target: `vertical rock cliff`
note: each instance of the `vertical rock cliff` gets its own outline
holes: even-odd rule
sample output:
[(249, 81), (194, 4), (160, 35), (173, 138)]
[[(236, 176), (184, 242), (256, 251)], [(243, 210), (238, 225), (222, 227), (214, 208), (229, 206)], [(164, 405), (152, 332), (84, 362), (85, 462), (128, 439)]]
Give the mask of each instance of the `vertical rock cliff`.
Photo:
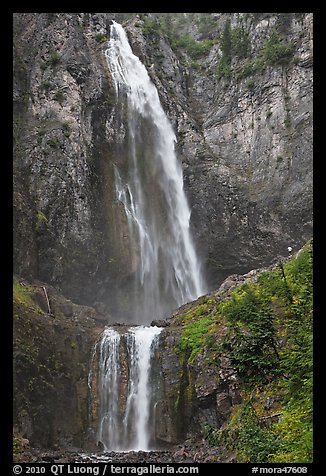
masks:
[(129, 252), (127, 223), (123, 208), (115, 199), (113, 163), (123, 163), (125, 132), (115, 117), (115, 99), (111, 76), (104, 56), (111, 18), (123, 21), (134, 51), (146, 66), (177, 134), (177, 150), (184, 169), (185, 187), (192, 211), (192, 225), (198, 250), (204, 260), (210, 287), (215, 287), (228, 274), (245, 271), (269, 262), (289, 246), (300, 247), (312, 232), (312, 14), (177, 14), (172, 19), (166, 14), (118, 14), (19, 13), (14, 16), (14, 85), (15, 191), (14, 196), (15, 270), (24, 275), (37, 276), (60, 287), (70, 297), (82, 303), (104, 302), (112, 314), (127, 311), (126, 298), (128, 278), (135, 271)]
[[(118, 107), (111, 74), (105, 55), (113, 18), (123, 24), (133, 51), (142, 61), (158, 91), (161, 103), (172, 124), (177, 139), (176, 152), (183, 169), (184, 187), (191, 211), (191, 228), (210, 291), (215, 290), (230, 274), (231, 288), (238, 275), (268, 265), (287, 253), (288, 245), (297, 250), (312, 236), (312, 37), (313, 15), (309, 13), (180, 13), (176, 14), (70, 13), (16, 13), (14, 17), (14, 73), (13, 80), (14, 142), (14, 272), (20, 279), (15, 281), (14, 346), (15, 424), (34, 444), (84, 445), (87, 440), (88, 411), (92, 410), (91, 421), (94, 430), (98, 400), (89, 408), (87, 380), (93, 345), (106, 323), (122, 322), (135, 324), (130, 298), (132, 278), (137, 271), (124, 205), (116, 199), (115, 166), (123, 168), (126, 163), (127, 123)], [(215, 342), (221, 343), (226, 335), (235, 341), (223, 319), (218, 320), (220, 295), (211, 294), (177, 312), (163, 331), (154, 365), (160, 380), (155, 417), (155, 439), (163, 444), (174, 444), (197, 432), (206, 423), (218, 428), (222, 427), (241, 398), (233, 368), (225, 354), (217, 366)], [(53, 317), (34, 299), (25, 296), (33, 293), (26, 283), (49, 288)], [(49, 409), (56, 406), (58, 418)], [(127, 364), (123, 369), (126, 386)], [(271, 312), (279, 312), (271, 302)], [(278, 337), (283, 347), (281, 329)]]
[[(126, 221), (115, 202), (111, 151), (106, 129), (110, 118), (113, 92), (102, 44), (97, 39), (107, 27), (103, 15), (98, 19), (94, 15), (90, 21), (88, 14), (16, 14), (15, 21), (14, 109), (15, 113), (15, 191), (14, 195), (15, 229), (15, 271), (21, 274), (35, 276), (59, 286), (71, 297), (81, 302), (95, 302), (100, 281), (108, 289), (112, 280), (126, 275), (127, 259), (123, 239)], [(19, 236), (24, 233), (28, 253), (22, 253)]]
[[(312, 228), (312, 35), (312, 14), (178, 14), (175, 18), (144, 16), (130, 27), (130, 34), (136, 50), (147, 64), (177, 130), (180, 157), (184, 164), (185, 184), (192, 207), (193, 226), (202, 254), (205, 258), (208, 277), (212, 285), (233, 272), (242, 272), (269, 262), (275, 255), (284, 253), (288, 245), (299, 248), (311, 234)], [(146, 43), (137, 33), (141, 28), (145, 33)]]

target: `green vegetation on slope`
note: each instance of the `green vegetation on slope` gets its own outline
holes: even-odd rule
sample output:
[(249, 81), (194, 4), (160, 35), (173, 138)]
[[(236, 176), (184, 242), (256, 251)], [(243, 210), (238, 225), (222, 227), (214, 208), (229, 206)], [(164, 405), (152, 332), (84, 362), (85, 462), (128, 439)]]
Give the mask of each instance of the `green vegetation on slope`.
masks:
[[(240, 462), (312, 462), (312, 316), (313, 312), (312, 293), (312, 239), (297, 255), (270, 271), (261, 273), (256, 280), (247, 281), (232, 292), (228, 298), (213, 305), (211, 297), (196, 308), (181, 316), (184, 330), (179, 343), (179, 353), (190, 352), (190, 361), (207, 348), (213, 353), (212, 362), (218, 365), (220, 357), (226, 357), (230, 359), (232, 367), (237, 371), (242, 398), (242, 403), (233, 407), (230, 420), (220, 430), (205, 425), (205, 436), (212, 445), (225, 445), (231, 450), (235, 451)], [(265, 406), (268, 400), (272, 402), (270, 408)]]
[[(212, 47), (218, 40), (217, 38), (204, 38), (200, 40), (195, 39), (192, 35), (186, 32), (181, 32), (182, 28), (186, 25), (189, 19), (182, 14), (173, 14), (173, 16), (166, 14), (156, 14), (156, 18), (152, 19), (147, 18), (140, 14), (143, 21), (142, 28), (144, 35), (154, 37), (159, 34), (165, 36), (168, 40), (172, 48), (179, 58), (182, 64), (197, 67), (196, 61), (208, 55)], [(203, 22), (201, 22), (201, 27), (203, 27)]]
[[(206, 59), (215, 44), (219, 47), (216, 51), (217, 67), (213, 73), (218, 77), (239, 80), (255, 74), (262, 74), (268, 66), (288, 65), (295, 61), (295, 43), (288, 40), (288, 34), (291, 29), (292, 20), (298, 20), (297, 16), (289, 13), (277, 13), (263, 14), (247, 13), (236, 17), (236, 23), (231, 25), (231, 18), (229, 14), (222, 14), (219, 19), (209, 14), (186, 14), (182, 13), (170, 14), (166, 13), (152, 14), (151, 19), (142, 13), (138, 14), (143, 24), (137, 23), (142, 29), (145, 36), (151, 37), (152, 41), (160, 35), (165, 37), (183, 65), (189, 67), (197, 69), (203, 66), (200, 61)], [(250, 40), (250, 32), (254, 23), (262, 19), (272, 17), (272, 27), (263, 44), (257, 48)]]
[(25, 283), (21, 285), (19, 280), (15, 275), (13, 278), (13, 300), (14, 304), (20, 305), (35, 312), (42, 313), (41, 309), (33, 299), (33, 295), (36, 289), (30, 285)]

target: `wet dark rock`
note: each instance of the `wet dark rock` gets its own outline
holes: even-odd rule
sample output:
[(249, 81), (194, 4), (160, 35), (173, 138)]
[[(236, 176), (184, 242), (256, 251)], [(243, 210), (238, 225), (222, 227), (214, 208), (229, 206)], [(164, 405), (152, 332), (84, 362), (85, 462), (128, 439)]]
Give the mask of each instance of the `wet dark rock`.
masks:
[(94, 319), (99, 322), (104, 324), (104, 325), (109, 323), (110, 317), (104, 314), (96, 314), (93, 316), (93, 320)]
[(32, 298), (35, 302), (44, 312), (48, 313), (49, 311), (48, 303), (46, 298), (42, 289), (37, 291), (36, 291), (32, 294)]
[(99, 450), (99, 451), (103, 451), (104, 450), (104, 446), (102, 442), (100, 441), (98, 441), (97, 446)]
[(165, 319), (160, 319), (162, 320), (153, 320), (150, 325), (153, 326), (162, 327), (166, 327), (170, 325), (169, 321)]
[[(26, 304), (15, 293), (13, 302), (14, 336), (13, 358), (14, 362), (14, 420), (15, 432), (19, 433), (33, 445), (41, 445), (46, 448), (52, 448), (56, 445), (70, 447), (82, 444), (87, 429), (88, 393), (87, 382), (91, 349), (104, 326), (89, 318), (97, 312), (92, 308), (76, 305), (68, 301), (57, 291), (46, 285), (55, 314), (51, 317), (37, 304), (32, 308), (27, 300)], [(66, 305), (69, 309), (73, 306), (75, 319), (63, 312)], [(35, 289), (27, 282), (26, 288)]]
[(184, 463), (223, 462), (220, 457), (219, 449), (210, 447), (199, 441), (196, 447), (188, 445), (168, 450), (142, 452), (144, 451), (132, 451), (120, 453), (118, 452), (105, 452), (85, 453), (81, 451), (68, 451), (63, 450), (59, 453), (43, 452), (41, 450), (31, 449), (30, 452), (15, 456), (14, 462), (37, 462), (68, 463), (77, 462), (90, 463), (103, 462), (126, 463)]

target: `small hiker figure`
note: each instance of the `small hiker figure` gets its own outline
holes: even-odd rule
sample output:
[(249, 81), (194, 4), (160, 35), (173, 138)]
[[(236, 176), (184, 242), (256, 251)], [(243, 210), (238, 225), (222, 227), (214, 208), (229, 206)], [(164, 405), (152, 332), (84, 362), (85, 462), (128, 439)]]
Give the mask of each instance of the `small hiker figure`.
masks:
[(288, 251), (290, 257), (292, 254), (292, 250), (294, 249), (290, 246), (289, 245), (287, 249)]

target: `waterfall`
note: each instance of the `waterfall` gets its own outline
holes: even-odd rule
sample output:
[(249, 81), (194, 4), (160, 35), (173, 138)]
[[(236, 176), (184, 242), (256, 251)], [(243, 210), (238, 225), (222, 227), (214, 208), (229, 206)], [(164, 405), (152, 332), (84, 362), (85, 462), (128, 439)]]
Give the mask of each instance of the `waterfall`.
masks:
[(151, 382), (153, 357), (161, 329), (156, 327), (144, 327), (154, 319), (165, 317), (174, 309), (204, 294), (204, 284), (190, 231), (190, 209), (184, 192), (182, 167), (175, 153), (176, 135), (161, 105), (157, 90), (150, 78), (145, 67), (133, 53), (124, 30), (118, 23), (113, 22), (106, 57), (112, 76), (117, 98), (117, 104), (113, 111), (115, 119), (120, 122), (117, 126), (118, 131), (126, 131), (123, 146), (123, 159), (115, 162), (115, 190), (117, 200), (122, 204), (128, 225), (131, 261), (134, 274), (128, 297), (133, 314), (133, 319), (139, 326), (128, 330), (124, 335), (120, 330), (106, 329), (98, 346), (99, 358), (98, 390), (100, 399), (98, 438), (107, 450), (149, 449), (153, 435), (151, 423), (155, 406), (155, 384)]
[(100, 345), (99, 358), (99, 384), (100, 406), (100, 411), (98, 439), (104, 445), (105, 449), (118, 449), (120, 444), (119, 437), (120, 432), (118, 415), (119, 397), (119, 377), (120, 375), (119, 356), (120, 334), (114, 330), (105, 328)]
[[(155, 405), (154, 397), (156, 393), (152, 391), (151, 380), (151, 364), (158, 342), (158, 338), (161, 328), (140, 326), (128, 330), (127, 334), (121, 335), (115, 330), (108, 328), (103, 333), (99, 348), (99, 394), (100, 398), (98, 440), (103, 444), (106, 450), (122, 451), (129, 450), (148, 450), (151, 438), (150, 414)], [(124, 343), (127, 356), (129, 377), (126, 402), (123, 406), (121, 399), (121, 389), (123, 385), (121, 373), (121, 359), (120, 346)]]
[(161, 105), (157, 90), (150, 78), (145, 67), (133, 53), (122, 25), (113, 21), (106, 57), (111, 71), (120, 111), (116, 116), (121, 118), (127, 131), (126, 148), (126, 164), (115, 167), (115, 183), (117, 199), (123, 204), (127, 219), (130, 238), (134, 244), (132, 248), (133, 262), (137, 264), (132, 292), (130, 297), (135, 323), (149, 324), (153, 318), (157, 319), (167, 316), (175, 308), (204, 294), (204, 286), (199, 263), (192, 240), (190, 230), (190, 210), (183, 188), (183, 177), (181, 165), (176, 156), (175, 149), (176, 137), (172, 127)]

